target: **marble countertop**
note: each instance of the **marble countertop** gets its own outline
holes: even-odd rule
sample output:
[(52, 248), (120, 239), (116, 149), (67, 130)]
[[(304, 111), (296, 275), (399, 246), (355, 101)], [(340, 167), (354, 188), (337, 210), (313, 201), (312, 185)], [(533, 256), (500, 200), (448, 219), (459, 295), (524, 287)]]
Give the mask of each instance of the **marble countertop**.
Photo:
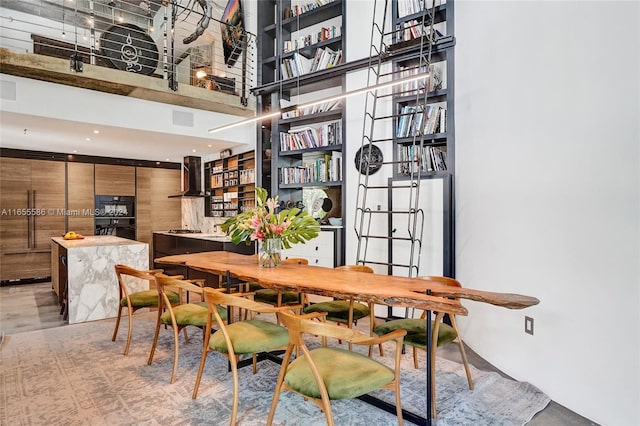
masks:
[(222, 234), (196, 233), (187, 233), (183, 234), (175, 233), (171, 233), (167, 231), (154, 231), (154, 234), (159, 234), (178, 237), (196, 239), (212, 241), (223, 242), (231, 242), (231, 239), (227, 236)]
[(78, 248), (98, 246), (116, 246), (121, 245), (146, 244), (146, 243), (114, 236), (110, 236), (86, 236), (82, 239), (66, 240), (62, 237), (52, 237), (52, 240), (61, 246), (67, 248)]

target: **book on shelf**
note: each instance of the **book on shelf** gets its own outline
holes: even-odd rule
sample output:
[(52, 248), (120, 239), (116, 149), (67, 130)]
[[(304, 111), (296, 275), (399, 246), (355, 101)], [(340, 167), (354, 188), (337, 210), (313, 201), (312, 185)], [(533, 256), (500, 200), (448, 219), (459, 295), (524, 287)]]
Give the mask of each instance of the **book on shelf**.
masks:
[(307, 1), (301, 4), (293, 5), (290, 9), (289, 7), (285, 8), (283, 16), (285, 20), (305, 13), (315, 9), (319, 7), (333, 2), (335, 0), (316, 0), (314, 1)]
[(446, 151), (443, 147), (431, 146), (409, 145), (402, 145), (398, 147), (398, 175), (406, 175), (410, 173), (443, 171), (447, 170), (446, 163)]
[(283, 41), (282, 51), (284, 54), (308, 47), (318, 43), (340, 37), (341, 32), (341, 28), (338, 28), (334, 25), (327, 27), (322, 27), (317, 33), (307, 34), (296, 39)]
[(285, 132), (280, 132), (280, 151), (287, 151), (305, 149), (310, 149), (342, 144), (342, 121), (336, 121), (324, 124), (316, 128), (312, 127), (307, 127), (299, 128)]
[[(442, 89), (443, 85), (443, 68), (444, 64), (438, 63), (434, 63), (429, 66), (429, 76), (426, 83), (422, 80), (418, 80), (407, 82), (397, 86), (395, 90), (395, 94), (401, 96), (407, 96), (425, 93), (425, 89), (429, 92)], [(425, 64), (421, 66), (416, 66), (400, 67), (396, 72), (398, 79), (407, 78), (418, 74), (427, 73), (427, 68)]]
[(338, 151), (332, 151), (329, 166), (329, 181), (342, 181), (342, 152)]
[(338, 151), (333, 152), (306, 158), (302, 165), (287, 167), (281, 167), (279, 170), (279, 183), (284, 185), (295, 184), (338, 182), (342, 180), (342, 153)]
[[(407, 41), (419, 39), (428, 36), (429, 32), (429, 25), (414, 19), (408, 21), (399, 23), (395, 31), (398, 41)], [(436, 43), (445, 36), (439, 29), (433, 28), (431, 32), (433, 43)], [(424, 41), (428, 41), (427, 37)]]
[(342, 62), (342, 49), (334, 51), (328, 47), (317, 48), (313, 59), (308, 59), (296, 52), (292, 56), (291, 58), (286, 58), (282, 60), (281, 65), (282, 78), (285, 79), (294, 78), (309, 73), (329, 68), (333, 66), (338, 65)]
[[(422, 7), (425, 2), (424, 0), (397, 0), (398, 17), (402, 17), (414, 14), (422, 11)], [(426, 0), (426, 5), (425, 5), (427, 9), (438, 6), (446, 2), (442, 0)]]
[[(283, 112), (282, 115), (282, 119), (306, 116), (329, 111), (338, 110), (342, 108), (342, 100), (336, 100), (314, 105), (301, 109), (296, 109), (291, 111)], [(280, 107), (283, 108), (289, 107), (291, 105), (289, 101), (281, 100)]]
[(442, 108), (440, 110), (440, 120), (438, 130), (439, 133), (445, 133), (447, 129), (446, 128), (446, 109)]
[(436, 105), (427, 105), (426, 110), (421, 106), (413, 106), (407, 105), (402, 107), (398, 118), (398, 122), (396, 130), (396, 138), (403, 138), (413, 136), (426, 135), (445, 132), (445, 127), (446, 119), (440, 117), (445, 115), (445, 109)]

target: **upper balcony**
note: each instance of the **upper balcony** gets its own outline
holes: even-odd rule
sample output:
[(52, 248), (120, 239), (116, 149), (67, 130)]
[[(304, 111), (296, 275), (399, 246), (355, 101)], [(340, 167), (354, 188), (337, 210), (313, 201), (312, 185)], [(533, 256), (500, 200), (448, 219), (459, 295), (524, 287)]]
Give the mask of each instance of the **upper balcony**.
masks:
[(217, 6), (212, 0), (173, 2), (152, 0), (3, 0), (0, 16), (0, 64), (2, 73), (89, 89), (152, 101), (239, 116), (252, 116), (255, 112), (255, 103), (248, 90), (255, 81), (253, 64), (255, 55), (255, 37), (245, 31), (244, 23), (226, 25), (220, 22), (226, 20), (224, 7)]

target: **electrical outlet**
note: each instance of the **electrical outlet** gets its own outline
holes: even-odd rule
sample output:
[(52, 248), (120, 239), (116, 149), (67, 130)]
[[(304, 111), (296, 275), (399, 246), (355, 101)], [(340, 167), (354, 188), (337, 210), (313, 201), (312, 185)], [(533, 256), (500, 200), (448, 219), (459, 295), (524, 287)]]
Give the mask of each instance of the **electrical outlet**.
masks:
[(532, 335), (534, 334), (534, 319), (531, 317), (525, 316), (525, 325), (524, 329), (525, 333)]
[(381, 211), (381, 205), (377, 205), (377, 211)]

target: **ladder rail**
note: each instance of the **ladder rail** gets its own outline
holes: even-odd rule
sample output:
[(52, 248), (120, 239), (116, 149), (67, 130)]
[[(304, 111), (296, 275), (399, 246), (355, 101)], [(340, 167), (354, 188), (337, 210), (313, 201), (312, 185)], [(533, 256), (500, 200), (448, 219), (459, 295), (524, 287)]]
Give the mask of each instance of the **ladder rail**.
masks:
[[(427, 166), (422, 158), (427, 147), (437, 137), (424, 134), (427, 120), (429, 93), (432, 80), (432, 71), (431, 57), (435, 40), (434, 34), (435, 7), (427, 8), (427, 0), (422, 1), (422, 17), (418, 25), (421, 29), (417, 55), (412, 59), (418, 63), (402, 70), (382, 71), (382, 65), (393, 45), (405, 29), (403, 25), (386, 32), (389, 0), (384, 0), (384, 6), (379, 8), (379, 1), (375, 0), (369, 51), (378, 53), (377, 57), (370, 56), (368, 64), (367, 85), (379, 84), (389, 78), (394, 79), (400, 78), (404, 72), (428, 73), (426, 77), (415, 82), (415, 88), (395, 87), (391, 94), (381, 94), (376, 90), (366, 92), (363, 118), (359, 174), (356, 195), (356, 209), (354, 228), (358, 241), (355, 263), (387, 265), (390, 271), (402, 265), (394, 261), (393, 243), (408, 243), (408, 264), (401, 267), (407, 268), (409, 277), (418, 276), (423, 245), (425, 212), (420, 206), (421, 181)], [(411, 147), (411, 155), (406, 158), (397, 157), (395, 152), (393, 161), (373, 161), (370, 157), (374, 143), (392, 143), (399, 138), (378, 137), (375, 126), (391, 122), (394, 135), (402, 117), (415, 123), (419, 113), (420, 123), (406, 142), (398, 146)], [(405, 182), (400, 182), (392, 177), (386, 185), (370, 184), (370, 165), (379, 166), (390, 165), (399, 171), (407, 170)], [(415, 107), (397, 110), (393, 113), (379, 114), (379, 99), (399, 95), (408, 98), (404, 102)], [(387, 262), (370, 259), (369, 254), (371, 240), (388, 240)], [(374, 210), (369, 202), (377, 200), (375, 195), (369, 194), (369, 190), (386, 191), (388, 208), (382, 209), (379, 203)], [(387, 221), (387, 235), (372, 234), (374, 216)], [(391, 193), (400, 189), (407, 194), (405, 198), (394, 202)], [(382, 20), (375, 19), (381, 9), (383, 13)], [(385, 43), (385, 37), (392, 37), (392, 43)]]

